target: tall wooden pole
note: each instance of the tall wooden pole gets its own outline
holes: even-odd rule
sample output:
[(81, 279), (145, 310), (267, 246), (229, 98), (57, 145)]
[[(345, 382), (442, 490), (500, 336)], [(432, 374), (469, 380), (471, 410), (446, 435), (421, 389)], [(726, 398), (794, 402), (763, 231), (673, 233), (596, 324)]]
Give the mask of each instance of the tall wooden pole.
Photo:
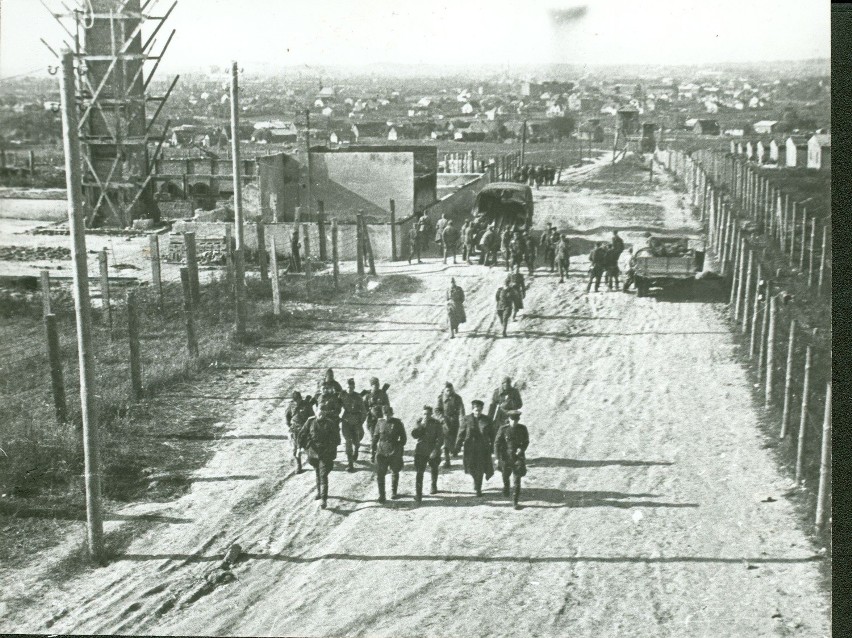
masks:
[(815, 243), (816, 221), (815, 217), (811, 219), (811, 226), (808, 263), (808, 287), (812, 289), (814, 282), (814, 263)]
[(241, 169), (239, 135), (239, 94), (238, 63), (232, 61), (230, 96), (231, 115), (233, 184), (234, 193), (235, 231), (235, 292), (236, 304), (235, 331), (238, 338), (242, 339), (245, 334), (246, 317), (245, 300), (245, 269), (244, 252), (245, 248), (244, 227), (241, 182)]
[(520, 160), (522, 166), (525, 162), (525, 155), (526, 139), (527, 125), (527, 121), (525, 118), (523, 121), (522, 138), (521, 155)]
[(46, 331), (51, 378), (52, 391), (56, 418), (58, 424), (63, 425), (67, 418), (67, 408), (60, 345), (55, 315), (48, 313), (43, 317)]
[(40, 284), (43, 309), (43, 316), (51, 315), (50, 281), (49, 270), (40, 270)]
[(770, 406), (773, 395), (774, 369), (775, 340), (777, 316), (776, 301), (774, 296), (770, 296), (767, 291), (768, 302), (769, 300), (768, 313), (769, 319), (766, 343), (766, 366), (765, 389), (765, 401), (764, 405), (767, 410)]
[(803, 384), (799, 433), (797, 443), (797, 452), (795, 472), (795, 480), (797, 484), (801, 479), (803, 469), (804, 457), (805, 440), (807, 432), (807, 416), (809, 401), (809, 393), (810, 377), (812, 362), (812, 346), (808, 345), (806, 351), (806, 359)]
[(130, 363), (131, 391), (131, 400), (138, 401), (142, 393), (142, 382), (138, 316), (136, 292), (132, 290), (127, 292), (126, 301)]
[(362, 215), (358, 214), (356, 217), (356, 260), (357, 286), (359, 291), (363, 291), (364, 287), (364, 246), (362, 222)]
[(817, 531), (821, 530), (825, 522), (828, 500), (829, 484), (831, 472), (831, 449), (832, 429), (831, 412), (832, 386), (830, 382), (827, 386), (825, 402), (824, 417), (821, 449), (820, 476), (818, 489), (815, 522)]
[(317, 217), (319, 240), (319, 259), (324, 262), (328, 260), (327, 249), (327, 244), (325, 220), (324, 202), (320, 199), (317, 203)]
[[(756, 272), (756, 277), (754, 301), (751, 326), (749, 354), (749, 358), (754, 358), (757, 346), (757, 337), (759, 325), (760, 299), (761, 266), (758, 262)], [(759, 367), (758, 373), (761, 371)]]
[(81, 160), (74, 78), (73, 58), (71, 51), (62, 51), (62, 72), (60, 78), (62, 106), (63, 144), (64, 149), (70, 237), (72, 241), (73, 277), (75, 292), (75, 315), (77, 328), (83, 447), (84, 453), (84, 479), (86, 499), (88, 552), (95, 561), (103, 560), (103, 532), (97, 415), (95, 409), (95, 379), (94, 356), (91, 345), (91, 312), (88, 281), (87, 254), (85, 237), (81, 171)]
[(754, 258), (754, 254), (753, 250), (749, 249), (744, 290), (743, 311), (743, 316), (741, 330), (744, 334), (747, 332), (749, 324), (749, 315), (748, 311), (752, 285), (752, 277)]
[(306, 150), (307, 172), (307, 190), (306, 195), (307, 203), (307, 220), (312, 222), (312, 212), (313, 208), (312, 193), (312, 179), (313, 175), (312, 166), (312, 159), (310, 147), (310, 110), (305, 108), (306, 120)]
[(822, 245), (817, 290), (818, 294), (822, 293), (824, 283), (825, 263), (826, 259), (827, 241), (828, 227), (823, 225)]
[(108, 257), (106, 247), (98, 253), (100, 277), (100, 283), (102, 303), (102, 314), (106, 319), (109, 332), (109, 339), (112, 340), (113, 323), (108, 274)]
[(390, 199), (390, 226), (391, 248), (391, 261), (397, 261), (396, 233), (397, 231), (396, 226), (395, 199)]
[(281, 312), (280, 285), (278, 263), (277, 250), (275, 236), (273, 235), (270, 237), (271, 245), (270, 259), (271, 263), (271, 280), (273, 304), (273, 315), (278, 316)]
[(159, 244), (159, 235), (153, 234), (149, 236), (149, 247), (152, 276), (152, 282), (157, 292), (158, 298), (158, 305), (162, 310), (163, 302), (163, 294)]
[(333, 281), (335, 290), (337, 290), (339, 285), (339, 265), (338, 242), (338, 229), (337, 218), (332, 218), (332, 255)]

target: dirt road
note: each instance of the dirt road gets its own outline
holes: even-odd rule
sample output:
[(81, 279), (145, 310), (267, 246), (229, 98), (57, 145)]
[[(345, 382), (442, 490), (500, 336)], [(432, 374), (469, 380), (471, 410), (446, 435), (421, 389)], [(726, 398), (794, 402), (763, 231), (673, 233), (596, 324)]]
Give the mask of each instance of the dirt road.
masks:
[[(733, 340), (713, 303), (697, 301), (675, 303), (620, 293), (584, 294), (586, 259), (574, 258), (568, 284), (541, 269), (532, 281), (523, 313), (506, 338), (498, 338), (492, 296), (505, 271), (464, 266), (383, 264), (380, 271), (413, 274), (425, 287), (390, 307), (378, 322), (320, 322), (313, 331), (286, 332), (258, 365), (267, 368), (211, 382), (205, 393), (239, 393), (241, 400), (222, 403), (227, 430), (210, 464), (199, 473), (190, 493), (174, 503), (130, 507), (125, 514), (154, 513), (167, 520), (134, 541), (112, 565), (83, 575), (59, 589), (43, 580), (44, 571), (61, 549), (22, 572), (1, 576), (0, 631), (264, 635), (469, 636), (829, 636), (828, 598), (820, 589), (816, 552), (799, 529), (782, 480), (762, 444), (746, 375), (733, 356)], [(488, 397), (503, 375), (511, 375), (521, 388), (531, 440), (521, 511), (514, 511), (493, 477), (481, 499), (457, 462), (439, 478), (442, 492), (415, 508), (410, 454), (402, 480), (403, 500), (379, 507), (372, 473), (363, 462), (355, 475), (336, 470), (331, 476), (329, 510), (321, 511), (313, 497), (313, 475), (294, 475), (284, 423), (285, 395), (295, 388), (311, 391), (325, 366), (332, 364), (341, 380), (354, 375), (360, 388), (372, 374), (390, 382), (392, 402), (409, 431), (424, 402), (433, 403), (445, 381), (452, 381), (465, 401)], [(590, 238), (606, 226), (681, 228), (693, 226), (678, 197), (663, 184), (620, 195), (577, 186), (537, 191), (538, 222), (557, 221)], [(447, 340), (442, 299), (450, 275), (467, 291), (469, 320), (458, 339)], [(234, 540), (248, 553), (233, 571), (238, 580), (214, 587), (203, 584)]]

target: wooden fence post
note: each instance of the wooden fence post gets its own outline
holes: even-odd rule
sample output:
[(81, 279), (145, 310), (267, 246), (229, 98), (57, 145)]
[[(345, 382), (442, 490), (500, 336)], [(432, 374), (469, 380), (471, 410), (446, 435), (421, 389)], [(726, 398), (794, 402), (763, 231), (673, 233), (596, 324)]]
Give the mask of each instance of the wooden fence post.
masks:
[(356, 217), (356, 259), (357, 281), (358, 290), (363, 292), (364, 286), (364, 266), (363, 262), (364, 256), (364, 245), (362, 223), (362, 214), (358, 213)]
[(390, 227), (391, 249), (391, 261), (396, 261), (397, 259), (396, 221), (395, 208), (395, 200), (390, 198)]
[(335, 290), (338, 290), (339, 280), (339, 263), (338, 240), (338, 228), (337, 219), (333, 217), (332, 222), (332, 262), (333, 281)]
[(49, 270), (40, 270), (40, 284), (43, 309), (43, 317), (51, 314), (50, 281)]
[(818, 282), (818, 294), (822, 293), (824, 281), (825, 265), (826, 258), (827, 242), (828, 227), (823, 225), (822, 244)]
[(768, 409), (771, 403), (773, 393), (774, 371), (775, 338), (776, 328), (776, 301), (774, 297), (770, 295), (767, 289), (768, 308), (767, 306), (768, 324), (767, 337), (765, 341), (766, 355), (765, 392), (765, 409)]
[(264, 283), (269, 279), (268, 274), (267, 255), (265, 237), (265, 227), (261, 220), (256, 223), (256, 231), (258, 247), (257, 246), (258, 262), (261, 282)]
[(226, 277), (226, 284), (228, 292), (232, 296), (235, 292), (235, 284), (234, 265), (233, 252), (232, 229), (229, 223), (225, 227), (225, 255)]
[(271, 251), (270, 255), (271, 261), (271, 282), (273, 305), (273, 315), (278, 317), (281, 313), (280, 285), (277, 250), (275, 236), (270, 236), (271, 246)]
[[(754, 301), (751, 326), (749, 354), (750, 359), (754, 358), (756, 352), (758, 328), (759, 328), (760, 295), (761, 277), (761, 266), (758, 262), (756, 272), (756, 277)], [(757, 372), (760, 373), (760, 368)]]
[(184, 313), (187, 336), (187, 347), (190, 357), (196, 358), (199, 352), (194, 323), (192, 295), (191, 289), (190, 276), (187, 267), (181, 267), (180, 272), (182, 285), (184, 305)]
[(815, 243), (816, 221), (816, 216), (811, 219), (811, 227), (808, 263), (808, 287), (812, 289), (814, 282), (814, 261)]
[(136, 402), (140, 399), (142, 392), (142, 383), (140, 350), (139, 337), (138, 314), (136, 292), (132, 290), (127, 293), (126, 299), (130, 364), (131, 392), (131, 399)]
[(831, 474), (831, 447), (832, 429), (831, 412), (832, 384), (828, 383), (826, 392), (821, 450), (820, 471), (815, 521), (817, 531), (821, 530), (825, 522), (828, 500), (828, 486)]
[(807, 228), (808, 224), (807, 215), (807, 209), (803, 206), (802, 215), (802, 231), (801, 246), (799, 262), (799, 271), (804, 272), (805, 257), (807, 234)]
[(791, 209), (791, 221), (790, 244), (789, 264), (791, 268), (795, 265), (796, 241), (797, 211), (797, 202), (793, 201)]
[(747, 249), (744, 238), (741, 238), (739, 249), (739, 270), (737, 291), (737, 295), (735, 300), (734, 321), (738, 323), (740, 316), (740, 312), (745, 284), (746, 261)]
[(729, 303), (729, 310), (736, 319), (736, 307), (735, 305), (739, 297), (739, 280), (742, 267), (742, 256), (743, 252), (742, 247), (742, 242), (744, 241), (741, 237), (738, 243), (737, 241), (737, 251), (733, 263), (733, 269), (731, 285), (731, 289)]
[(376, 272), (375, 265), (368, 227), (362, 215), (361, 221), (362, 225), (362, 235), (364, 242), (370, 275), (375, 276)]
[(46, 333), (53, 399), (56, 419), (59, 424), (63, 424), (67, 418), (67, 410), (60, 345), (55, 314), (49, 313), (44, 315), (44, 321)]
[(188, 271), (190, 278), (191, 299), (194, 306), (198, 305), (200, 301), (200, 292), (196, 240), (195, 232), (184, 232), (184, 237), (186, 261)]
[(792, 319), (790, 324), (790, 328), (787, 357), (783, 408), (780, 438), (785, 439), (789, 426), (791, 397), (792, 375), (796, 325), (796, 320)]
[(318, 224), (319, 246), (319, 259), (324, 262), (328, 260), (327, 249), (327, 244), (325, 218), (324, 201), (320, 199), (317, 203), (318, 207)]
[(812, 361), (812, 346), (808, 345), (806, 351), (806, 359), (803, 386), (799, 433), (797, 443), (797, 452), (795, 474), (795, 480), (797, 484), (800, 482), (803, 468), (805, 439), (806, 435), (807, 421), (807, 413), (809, 401), (809, 386)]
[(309, 227), (307, 223), (303, 223), (302, 227), (304, 238), (303, 244), (304, 250), (304, 259), (303, 257), (306, 280), (306, 286), (312, 277), (312, 266), (310, 261), (311, 253), (310, 244)]
[(743, 306), (743, 317), (741, 331), (744, 335), (747, 331), (749, 326), (749, 315), (748, 311), (752, 285), (752, 277), (754, 258), (754, 251), (751, 249), (748, 250), (748, 259), (745, 282)]
[(152, 281), (158, 296), (158, 305), (161, 310), (163, 306), (163, 293), (161, 267), (160, 260), (159, 237), (156, 233), (149, 236), (149, 249), (151, 265)]
[(110, 340), (112, 340), (112, 334), (113, 326), (108, 275), (108, 259), (105, 247), (98, 255), (100, 272), (100, 282), (102, 302), (102, 313), (106, 316)]

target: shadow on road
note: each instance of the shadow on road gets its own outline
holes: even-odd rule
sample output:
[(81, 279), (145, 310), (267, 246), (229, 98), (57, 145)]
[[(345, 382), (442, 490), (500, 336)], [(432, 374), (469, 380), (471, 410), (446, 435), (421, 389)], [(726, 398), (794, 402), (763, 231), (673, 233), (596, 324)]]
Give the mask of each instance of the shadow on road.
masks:
[(562, 467), (571, 468), (594, 467), (619, 466), (631, 467), (646, 466), (664, 466), (673, 465), (673, 462), (663, 461), (651, 461), (619, 459), (593, 460), (588, 460), (548, 457), (539, 457), (527, 460), (527, 467)]

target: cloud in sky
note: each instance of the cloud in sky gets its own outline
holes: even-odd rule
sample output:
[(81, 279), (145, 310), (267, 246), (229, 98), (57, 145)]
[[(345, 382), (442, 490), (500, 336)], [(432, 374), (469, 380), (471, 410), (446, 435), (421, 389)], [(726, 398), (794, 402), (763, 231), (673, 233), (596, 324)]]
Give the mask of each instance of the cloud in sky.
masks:
[[(269, 63), (279, 65), (400, 63), (419, 64), (528, 64), (556, 62), (591, 64), (662, 64), (799, 59), (830, 56), (830, 4), (824, 1), (778, 0), (643, 0), (564, 0), (464, 0), (457, 2), (412, 2), (397, 0), (315, 0), (311, 2), (282, 2), (278, 0), (180, 0), (166, 26), (178, 31), (161, 68), (166, 70), (189, 66), (226, 64), (231, 59), (239, 59), (248, 70), (252, 64)], [(44, 68), (53, 61), (38, 37), (58, 44), (61, 33), (41, 5), (33, 0), (3, 0), (0, 30), (0, 76)], [(52, 6), (60, 6), (58, 0), (45, 0)], [(162, 0), (159, 9), (164, 11), (169, 1)]]

